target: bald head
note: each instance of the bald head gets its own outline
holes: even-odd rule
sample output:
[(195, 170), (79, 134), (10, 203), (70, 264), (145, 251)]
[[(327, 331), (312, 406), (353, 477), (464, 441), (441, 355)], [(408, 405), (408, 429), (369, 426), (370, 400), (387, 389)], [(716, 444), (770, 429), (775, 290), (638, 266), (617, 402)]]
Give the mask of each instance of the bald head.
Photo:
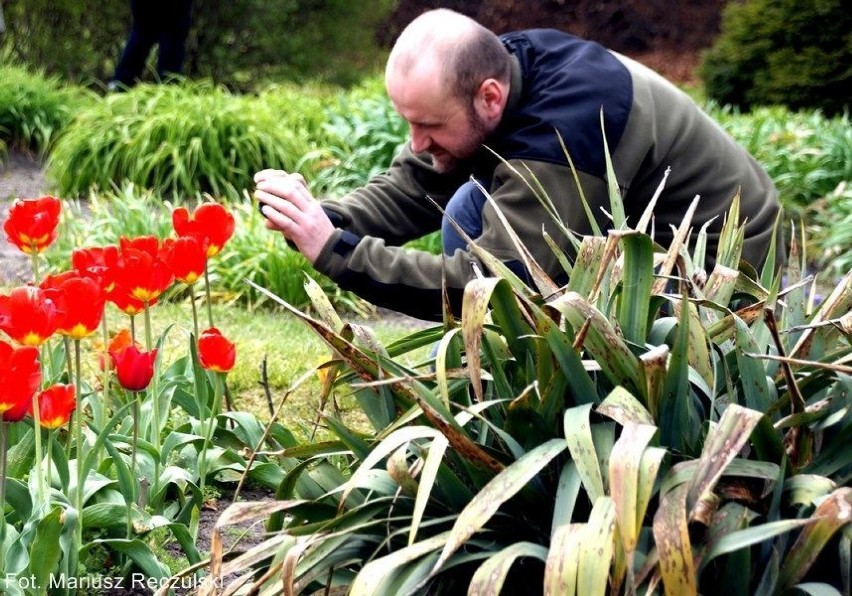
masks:
[(386, 69), (386, 80), (390, 86), (391, 81), (431, 80), (438, 83), (444, 92), (463, 101), (469, 101), (475, 95), (483, 81), (492, 78), (508, 84), (510, 74), (509, 55), (496, 35), (469, 17), (447, 9), (436, 9), (424, 13), (412, 21), (401, 33), (391, 52)]

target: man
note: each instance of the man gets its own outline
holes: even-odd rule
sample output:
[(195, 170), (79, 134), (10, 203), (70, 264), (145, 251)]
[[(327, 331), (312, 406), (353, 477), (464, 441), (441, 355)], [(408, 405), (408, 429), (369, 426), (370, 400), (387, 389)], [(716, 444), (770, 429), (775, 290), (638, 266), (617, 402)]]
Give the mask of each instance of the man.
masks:
[[(459, 312), (463, 287), (475, 274), (477, 259), (428, 198), (438, 203), (477, 243), (522, 275), (526, 274), (515, 248), (496, 212), (471, 179), (484, 187), (542, 268), (557, 280), (565, 274), (541, 232), (545, 229), (569, 255), (571, 246), (535, 195), (540, 184), (564, 223), (578, 235), (591, 232), (560, 138), (578, 171), (582, 190), (602, 228), (610, 224), (602, 210), (609, 207), (600, 114), (603, 109), (606, 135), (629, 222), (636, 224), (668, 167), (672, 170), (655, 212), (655, 239), (664, 245), (672, 241), (671, 225), (678, 225), (696, 194), (702, 197), (693, 221), (696, 228), (716, 217), (709, 230), (707, 255), (715, 255), (722, 219), (740, 188), (742, 218), (747, 219), (744, 258), (755, 264), (764, 260), (779, 207), (774, 186), (762, 168), (684, 94), (647, 68), (592, 43), (554, 30), (521, 31), (499, 37), (465, 16), (443, 8), (422, 14), (403, 31), (392, 50), (386, 68), (386, 88), (395, 108), (410, 125), (410, 139), (389, 170), (339, 201), (315, 202), (300, 175), (267, 169), (255, 175), (257, 197), (270, 229), (281, 231), (324, 274), (373, 303), (427, 319), (441, 319), (442, 273), (452, 309)], [(441, 228), (445, 255), (439, 256), (398, 248), (404, 242)]]

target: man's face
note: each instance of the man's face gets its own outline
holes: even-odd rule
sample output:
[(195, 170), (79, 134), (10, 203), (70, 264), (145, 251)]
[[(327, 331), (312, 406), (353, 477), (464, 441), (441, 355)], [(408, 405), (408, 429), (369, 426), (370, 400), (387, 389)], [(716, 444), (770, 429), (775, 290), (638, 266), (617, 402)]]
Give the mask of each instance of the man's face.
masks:
[(487, 124), (476, 112), (471, 105), (467, 105), (461, 100), (442, 92), (434, 79), (427, 80), (411, 77), (404, 82), (388, 82), (388, 92), (396, 110), (409, 123), (412, 149), (415, 153), (426, 152), (432, 156), (433, 166), (440, 172), (445, 173), (453, 171), (460, 161), (471, 157), (480, 149), (488, 134)]

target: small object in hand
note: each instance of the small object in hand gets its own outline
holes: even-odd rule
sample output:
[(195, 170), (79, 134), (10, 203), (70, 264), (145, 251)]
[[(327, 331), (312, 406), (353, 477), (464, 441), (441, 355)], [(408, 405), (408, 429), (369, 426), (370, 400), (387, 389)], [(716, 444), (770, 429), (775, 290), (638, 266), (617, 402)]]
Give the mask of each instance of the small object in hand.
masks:
[(268, 216), (263, 212), (263, 208), (266, 204), (260, 201), (258, 201), (258, 210), (261, 214), (264, 217), (268, 219)]

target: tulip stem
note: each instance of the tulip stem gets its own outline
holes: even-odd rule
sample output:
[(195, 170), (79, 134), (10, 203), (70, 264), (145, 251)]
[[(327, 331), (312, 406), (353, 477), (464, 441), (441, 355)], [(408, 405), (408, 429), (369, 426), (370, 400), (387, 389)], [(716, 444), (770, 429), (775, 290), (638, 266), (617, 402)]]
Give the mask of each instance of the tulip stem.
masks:
[[(67, 336), (63, 336), (62, 340), (65, 350), (65, 358), (68, 377), (68, 383), (72, 383), (74, 378), (73, 357), (72, 358), (71, 339)], [(71, 460), (71, 443), (70, 436), (65, 445), (66, 459)], [(71, 424), (73, 425), (74, 414), (72, 411), (72, 417)]]
[(214, 395), (209, 419), (206, 424), (202, 421), (203, 442), (198, 467), (200, 479), (200, 491), (203, 506), (204, 494), (204, 490), (206, 485), (207, 465), (207, 457), (208, 443), (212, 443), (217, 417), (221, 406), (222, 390), (222, 380), (220, 373), (212, 372), (211, 375), (213, 383)]
[(31, 254), (31, 259), (32, 261), (34, 278), (33, 282), (36, 287), (39, 283), (40, 272), (39, 271), (39, 264), (38, 253), (35, 249)]
[(208, 318), (209, 327), (214, 327), (210, 286), (208, 270), (206, 263), (205, 265), (204, 271), (205, 285), (206, 303)]
[(47, 446), (47, 482), (48, 492), (51, 488), (52, 484), (52, 454), (54, 442), (54, 432), (51, 430), (48, 431)]
[(144, 302), (144, 319), (145, 329), (146, 351), (151, 351), (153, 346), (152, 332), (151, 327), (150, 308), (148, 300)]
[[(7, 424), (5, 420), (0, 419), (0, 547), (4, 543), (6, 531), (5, 506), (7, 451), (6, 446)], [(5, 576), (5, 556), (0, 557), (0, 575)]]
[[(105, 311), (102, 318), (103, 356), (102, 384), (101, 401), (101, 405), (97, 422), (97, 428), (102, 429), (106, 426), (107, 418), (107, 409), (109, 401), (109, 391), (110, 369), (112, 364), (109, 352), (109, 338), (107, 316)], [(100, 449), (96, 456), (99, 465), (100, 463)]]
[(36, 391), (32, 397), (32, 407), (33, 427), (35, 442), (35, 454), (36, 462), (35, 469), (37, 477), (36, 480), (36, 496), (39, 508), (44, 502), (45, 489), (44, 484), (44, 476), (42, 473), (42, 467), (43, 453), (41, 439), (41, 425), (38, 398), (39, 391)]
[(196, 342), (199, 336), (199, 330), (197, 308), (195, 296), (194, 286), (190, 285), (189, 287), (190, 291), (190, 301), (192, 310), (194, 330), (194, 334)]
[[(138, 392), (132, 392), (133, 406), (133, 427), (132, 440), (131, 463), (131, 473), (134, 480), (134, 492), (139, 479), (137, 473), (137, 458), (138, 440), (139, 418), (139, 397)], [(127, 504), (127, 539), (131, 540), (133, 531), (132, 520), (132, 508), (133, 504), (136, 500), (136, 495), (128, 495)]]
[(77, 482), (75, 497), (75, 506), (78, 516), (76, 538), (76, 553), (82, 546), (83, 500), (85, 477), (83, 450), (83, 438), (82, 429), (83, 421), (82, 392), (81, 379), (82, 375), (81, 366), (81, 345), (80, 340), (75, 340), (75, 353), (76, 375), (75, 381), (76, 395), (75, 431)]
[(129, 315), (130, 321), (131, 340), (131, 344), (135, 344), (136, 342), (135, 316), (136, 315)]
[[(154, 373), (149, 390), (153, 412), (153, 431), (151, 434), (151, 440), (156, 450), (154, 477), (152, 480), (152, 495), (156, 495), (159, 486), (160, 444), (160, 410), (158, 397), (157, 378), (157, 374)], [(144, 317), (146, 341), (146, 348), (149, 353), (153, 347), (152, 330), (149, 301), (144, 301)]]

